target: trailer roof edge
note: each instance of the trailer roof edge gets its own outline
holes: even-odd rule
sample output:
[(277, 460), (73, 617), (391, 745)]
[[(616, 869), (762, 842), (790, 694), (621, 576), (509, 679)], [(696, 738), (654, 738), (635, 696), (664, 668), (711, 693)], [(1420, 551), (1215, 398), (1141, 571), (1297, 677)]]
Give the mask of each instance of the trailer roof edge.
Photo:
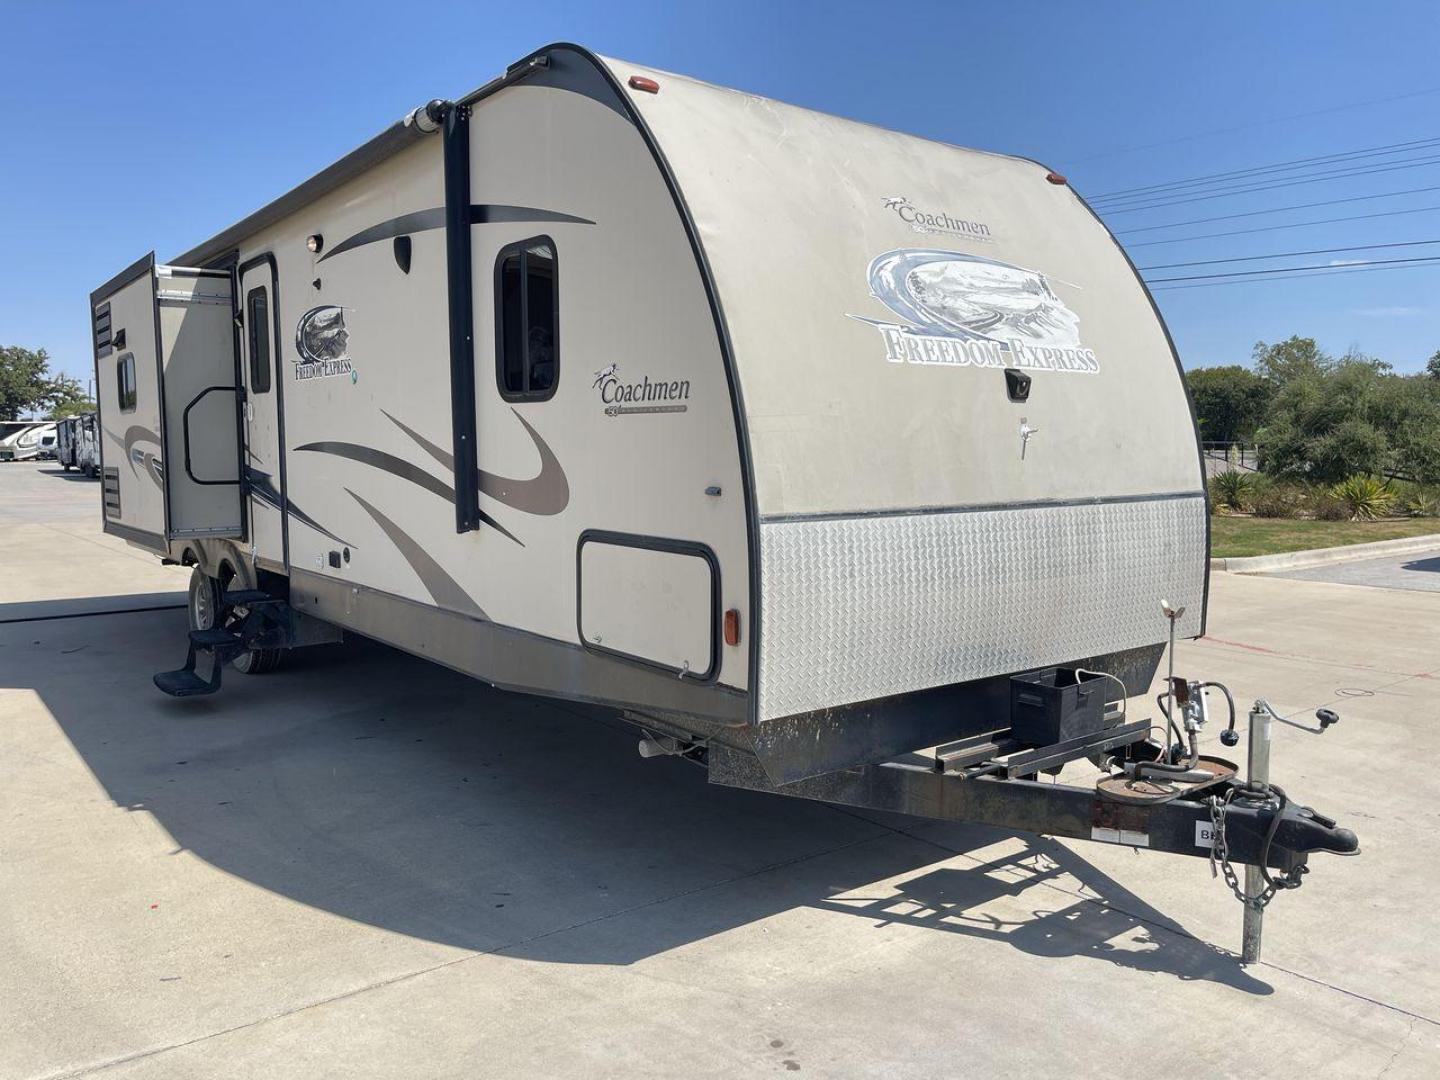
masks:
[(171, 263), (183, 266), (203, 266), (234, 251), (243, 240), (342, 185), (429, 134), (418, 127), (408, 115), (289, 191), (198, 245), (175, 257)]

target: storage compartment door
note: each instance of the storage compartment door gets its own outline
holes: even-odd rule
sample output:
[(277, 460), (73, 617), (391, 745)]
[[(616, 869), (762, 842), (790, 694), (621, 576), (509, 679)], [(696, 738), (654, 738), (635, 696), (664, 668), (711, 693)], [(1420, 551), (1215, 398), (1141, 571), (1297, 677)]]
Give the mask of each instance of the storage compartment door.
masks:
[(165, 478), (168, 500), (168, 537), (242, 537), (241, 448), (231, 285), (229, 273), (167, 266), (155, 267), (156, 313), (163, 378)]
[(587, 649), (608, 653), (700, 680), (711, 678), (716, 668), (718, 601), (718, 570), (713, 554), (701, 544), (590, 531), (581, 538), (579, 552), (579, 632)]

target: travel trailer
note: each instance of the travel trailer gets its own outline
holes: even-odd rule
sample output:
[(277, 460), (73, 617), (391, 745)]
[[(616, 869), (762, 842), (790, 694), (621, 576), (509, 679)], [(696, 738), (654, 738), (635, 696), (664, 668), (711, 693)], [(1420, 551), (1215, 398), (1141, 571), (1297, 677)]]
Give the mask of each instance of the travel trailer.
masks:
[[(642, 750), (700, 760), (723, 783), (1209, 856), (1206, 793), (1239, 791), (1235, 766), (1194, 752), (1207, 701), (1202, 684), (1167, 683), (1172, 737), (1150, 740), (1151, 719), (1125, 718), (1123, 700), (1146, 692), (1170, 639), (1204, 633), (1209, 521), (1200, 448), (1177, 356), (1154, 304), (1121, 247), (1060, 174), (1028, 160), (927, 141), (554, 45), (465, 97), (423, 105), (321, 173), (163, 265), (147, 254), (92, 293), (106, 531), (192, 568), (190, 657), (155, 683), (175, 696), (214, 692), (226, 662), (247, 673), (271, 669), (287, 649), (356, 631), (508, 689), (615, 706), (643, 732)], [(1309, 850), (1353, 850), (1354, 835), (1303, 808), (1257, 797), (1228, 799), (1230, 857), (1297, 873)], [(1037, 773), (1086, 756), (1113, 771), (1113, 791), (1035, 783)]]
[(66, 472), (74, 468), (93, 478), (98, 478), (100, 474), (99, 452), (96, 434), (96, 415), (91, 412), (57, 421), (56, 458)]
[(46, 422), (24, 421), (4, 422), (4, 427), (0, 429), (0, 461), (34, 460), (44, 456), (53, 456), (55, 433), (55, 424)]

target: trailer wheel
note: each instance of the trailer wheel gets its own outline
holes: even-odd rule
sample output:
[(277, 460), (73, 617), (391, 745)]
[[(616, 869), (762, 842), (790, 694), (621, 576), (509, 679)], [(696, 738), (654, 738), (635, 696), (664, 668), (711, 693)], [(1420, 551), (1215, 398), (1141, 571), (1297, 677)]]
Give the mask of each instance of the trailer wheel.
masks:
[[(222, 572), (225, 576), (224, 583), (206, 574), (197, 566), (192, 569), (189, 587), (187, 610), (191, 629), (207, 629), (242, 618), (245, 613), (241, 608), (222, 607), (220, 597), (224, 589), (234, 578), (234, 573), (227, 567)], [(243, 674), (262, 674), (275, 670), (280, 664), (283, 650), (273, 649), (255, 649), (242, 653), (231, 662), (233, 668)]]

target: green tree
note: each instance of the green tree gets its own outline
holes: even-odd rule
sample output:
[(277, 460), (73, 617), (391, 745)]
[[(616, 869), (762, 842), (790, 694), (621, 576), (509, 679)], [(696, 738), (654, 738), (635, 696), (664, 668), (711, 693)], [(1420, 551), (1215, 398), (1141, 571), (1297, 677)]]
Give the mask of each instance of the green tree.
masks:
[(20, 346), (0, 346), (0, 420), (16, 420), (22, 411), (37, 408), (44, 404), (51, 384), (48, 374), (48, 355), (44, 349), (30, 350)]
[(1425, 371), (1428, 376), (1433, 379), (1440, 380), (1440, 350), (1437, 350), (1428, 360), (1426, 366)]
[(1194, 403), (1202, 441), (1232, 443), (1250, 441), (1263, 420), (1276, 388), (1276, 383), (1238, 365), (1189, 370), (1186, 377)]
[(75, 403), (86, 400), (78, 381), (62, 374), (51, 376), (49, 369), (49, 355), (45, 349), (32, 350), (19, 346), (0, 346), (0, 420), (15, 420), (24, 411), (44, 412), (54, 408), (74, 409)]
[(1336, 367), (1337, 361), (1320, 349), (1315, 340), (1292, 335), (1284, 341), (1274, 344), (1257, 342), (1252, 351), (1252, 362), (1255, 373), (1279, 385), (1283, 386), (1297, 379), (1324, 375)]
[(51, 380), (47, 401), (50, 407), (50, 418), (59, 419), (95, 410), (95, 403), (88, 398), (78, 380), (60, 373)]
[(1401, 473), (1426, 483), (1440, 482), (1440, 383), (1425, 377), (1406, 377), (1393, 374), (1385, 363), (1355, 353), (1330, 363), (1326, 371), (1293, 376), (1279, 388), (1262, 427), (1257, 431), (1262, 467), (1268, 473), (1326, 483), (1337, 483), (1352, 475)]

